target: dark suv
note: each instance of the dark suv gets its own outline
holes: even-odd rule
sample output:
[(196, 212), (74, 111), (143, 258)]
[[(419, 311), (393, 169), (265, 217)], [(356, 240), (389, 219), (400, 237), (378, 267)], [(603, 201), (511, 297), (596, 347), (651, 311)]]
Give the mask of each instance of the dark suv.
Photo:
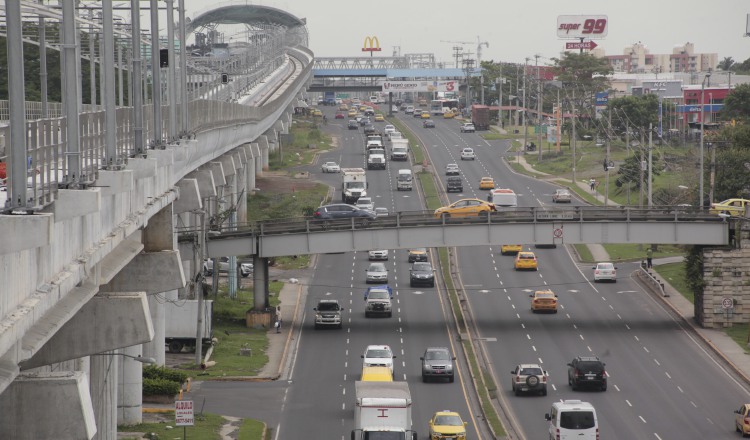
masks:
[(605, 392), (607, 388), (607, 375), (605, 369), (605, 364), (597, 356), (577, 356), (572, 362), (568, 364), (568, 383), (572, 386), (572, 390), (576, 390), (580, 387), (596, 387)]
[(374, 212), (356, 207), (348, 204), (333, 204), (322, 206), (316, 209), (313, 214), (313, 220), (330, 220), (356, 218), (355, 222), (358, 224), (366, 225), (375, 220), (376, 216)]
[(358, 124), (356, 120), (349, 120), (348, 123), (348, 129), (351, 130), (358, 130), (359, 125)]
[(463, 190), (462, 178), (459, 176), (448, 176), (446, 182), (446, 191), (449, 192), (455, 191), (458, 192), (462, 192)]
[(421, 358), (422, 364), (422, 378), (423, 382), (427, 382), (429, 378), (447, 378), (450, 383), (454, 382), (454, 367), (453, 362), (456, 358), (452, 356), (450, 350), (445, 347), (428, 347)]
[(435, 284), (434, 277), (434, 270), (429, 262), (413, 262), (410, 272), (410, 287), (414, 287), (420, 285), (425, 285), (433, 288)]

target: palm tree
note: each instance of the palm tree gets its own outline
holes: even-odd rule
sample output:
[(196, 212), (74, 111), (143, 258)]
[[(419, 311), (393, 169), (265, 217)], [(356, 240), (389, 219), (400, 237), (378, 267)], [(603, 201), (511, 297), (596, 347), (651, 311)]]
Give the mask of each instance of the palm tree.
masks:
[(722, 70), (725, 71), (729, 71), (731, 68), (735, 63), (735, 62), (732, 57), (725, 57), (718, 63), (717, 68)]

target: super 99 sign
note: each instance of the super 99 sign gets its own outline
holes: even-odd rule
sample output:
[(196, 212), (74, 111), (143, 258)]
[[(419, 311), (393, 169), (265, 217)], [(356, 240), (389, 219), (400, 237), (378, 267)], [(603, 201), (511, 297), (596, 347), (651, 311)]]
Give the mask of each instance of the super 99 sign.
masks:
[(557, 34), (559, 38), (581, 39), (585, 38), (592, 39), (600, 39), (606, 37), (608, 30), (608, 19), (606, 15), (560, 15), (557, 20)]

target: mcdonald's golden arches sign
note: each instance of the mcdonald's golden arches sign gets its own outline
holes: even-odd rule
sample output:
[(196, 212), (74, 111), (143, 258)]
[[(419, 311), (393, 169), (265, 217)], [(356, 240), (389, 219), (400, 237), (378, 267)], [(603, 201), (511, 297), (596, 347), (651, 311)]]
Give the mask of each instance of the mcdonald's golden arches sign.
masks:
[(361, 51), (367, 52), (382, 51), (379, 42), (378, 37), (374, 36), (368, 36), (364, 38), (364, 43)]

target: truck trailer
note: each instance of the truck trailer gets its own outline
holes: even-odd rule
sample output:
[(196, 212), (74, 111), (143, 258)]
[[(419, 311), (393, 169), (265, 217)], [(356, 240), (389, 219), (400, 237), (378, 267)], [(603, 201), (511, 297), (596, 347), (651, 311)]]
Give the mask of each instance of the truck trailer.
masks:
[(411, 429), (412, 425), (411, 414), (412, 400), (407, 382), (370, 382), (356, 381), (355, 386), (355, 428), (351, 433), (351, 440), (368, 440), (374, 438), (380, 440), (417, 440), (417, 433)]
[(342, 203), (353, 204), (361, 197), (367, 195), (366, 190), (367, 186), (366, 177), (366, 171), (362, 168), (341, 168), (342, 180), (342, 185), (341, 189), (342, 193)]
[(489, 130), (490, 124), (489, 107), (485, 105), (472, 105), (472, 122), (477, 130)]

